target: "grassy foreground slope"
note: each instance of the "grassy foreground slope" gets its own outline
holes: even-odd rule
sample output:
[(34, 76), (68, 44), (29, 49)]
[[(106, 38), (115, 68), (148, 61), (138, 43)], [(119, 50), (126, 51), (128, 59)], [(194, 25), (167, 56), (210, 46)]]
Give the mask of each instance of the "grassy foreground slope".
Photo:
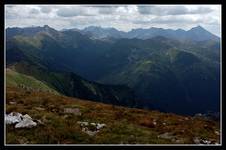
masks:
[(15, 71), (9, 68), (7, 68), (6, 71), (6, 77), (7, 75), (6, 81), (6, 85), (9, 86), (17, 87), (20, 86), (28, 87), (34, 89), (38, 89), (43, 91), (43, 90), (52, 92), (57, 94), (58, 92), (50, 87), (44, 83), (31, 76), (26, 75)]
[[(210, 141), (214, 143), (219, 143), (219, 135), (215, 134), (219, 131), (219, 123), (201, 118), (197, 118), (166, 113), (161, 113), (157, 111), (150, 111), (132, 108), (121, 107), (83, 100), (59, 95), (55, 95), (50, 93), (37, 91), (31, 91), (13, 87), (7, 87), (6, 100), (6, 113), (15, 112), (19, 112), (23, 114), (29, 114), (32, 118), (41, 120), (44, 124), (30, 129), (15, 129), (13, 125), (6, 125), (6, 143), (11, 144), (9, 143), (45, 144), (161, 144), (168, 143), (166, 144), (175, 143), (194, 143), (194, 138), (197, 138)], [(83, 132), (77, 121), (83, 121), (105, 123), (106, 127), (100, 130), (95, 136), (91, 136)], [(64, 114), (64, 108), (77, 108), (81, 111), (81, 115), (79, 116), (72, 114)], [(17, 102), (13, 104), (9, 102), (12, 101)], [(169, 134), (171, 136), (161, 136)]]

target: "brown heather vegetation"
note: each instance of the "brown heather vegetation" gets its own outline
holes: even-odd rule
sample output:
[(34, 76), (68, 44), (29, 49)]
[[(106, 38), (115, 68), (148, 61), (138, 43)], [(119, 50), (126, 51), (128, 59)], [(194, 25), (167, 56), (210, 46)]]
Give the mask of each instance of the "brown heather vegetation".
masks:
[[(30, 129), (15, 129), (13, 125), (6, 125), (6, 140), (7, 144), (16, 143), (20, 144), (24, 143), (31, 144), (167, 144), (175, 143), (180, 144), (186, 143), (187, 144), (192, 144), (194, 137), (203, 138), (201, 139), (214, 141), (219, 143), (219, 136), (214, 132), (219, 131), (219, 123), (213, 121), (205, 120), (201, 118), (196, 118), (168, 113), (163, 113), (156, 111), (151, 111), (139, 109), (116, 106), (89, 101), (64, 96), (56, 95), (49, 93), (34, 91), (31, 92), (21, 89), (13, 87), (7, 87), (6, 100), (6, 113), (15, 112), (19, 112), (23, 114), (29, 114), (32, 118), (41, 120), (44, 124)], [(104, 123), (108, 126), (100, 130), (95, 136), (90, 136), (82, 131), (77, 121), (83, 121)], [(64, 108), (79, 108), (82, 114), (80, 117), (73, 114), (64, 114)], [(177, 142), (164, 138), (159, 138), (158, 136), (165, 133), (169, 133), (177, 139), (179, 140)], [(15, 100), (16, 104), (10, 104), (8, 103)]]

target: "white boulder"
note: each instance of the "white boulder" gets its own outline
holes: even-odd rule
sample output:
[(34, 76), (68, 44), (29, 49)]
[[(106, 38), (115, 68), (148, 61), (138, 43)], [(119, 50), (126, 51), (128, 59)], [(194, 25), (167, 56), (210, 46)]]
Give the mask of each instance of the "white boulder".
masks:
[(106, 124), (102, 124), (98, 123), (96, 129), (99, 130), (104, 127), (106, 126)]
[(28, 119), (32, 120), (32, 118), (27, 114), (26, 114), (21, 117), (24, 119)]
[(37, 123), (33, 121), (31, 120), (33, 119), (28, 119), (26, 118), (24, 119), (20, 122), (15, 125), (15, 128), (31, 128), (37, 125)]
[(90, 123), (90, 125), (96, 126), (96, 123)]
[(10, 114), (6, 114), (5, 116), (5, 120), (6, 124), (14, 124), (19, 122), (23, 119), (22, 118), (23, 115), (19, 113), (15, 112), (11, 112)]
[(15, 112), (11, 112), (10, 114), (6, 114), (5, 116), (5, 120), (6, 124), (16, 124), (15, 127), (16, 128), (29, 128), (33, 127), (37, 125), (37, 123), (33, 121), (33, 120), (28, 114), (22, 115), (21, 113)]
[(80, 126), (88, 126), (89, 124), (90, 123), (83, 121), (85, 122), (77, 121), (78, 124), (80, 124)]

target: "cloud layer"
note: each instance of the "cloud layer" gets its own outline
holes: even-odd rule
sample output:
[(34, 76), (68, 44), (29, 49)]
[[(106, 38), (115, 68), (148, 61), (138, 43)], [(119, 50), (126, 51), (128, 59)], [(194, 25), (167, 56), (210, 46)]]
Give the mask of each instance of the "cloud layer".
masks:
[(128, 31), (134, 28), (144, 28), (157, 27), (175, 29), (181, 28), (187, 30), (195, 26), (200, 25), (202, 26), (211, 32), (219, 36), (221, 27), (221, 5), (5, 5), (5, 17), (6, 27), (16, 27), (37, 26), (42, 26), (46, 24), (50, 26), (59, 30), (67, 28), (82, 28), (93, 25), (91, 26), (113, 27), (124, 31)]

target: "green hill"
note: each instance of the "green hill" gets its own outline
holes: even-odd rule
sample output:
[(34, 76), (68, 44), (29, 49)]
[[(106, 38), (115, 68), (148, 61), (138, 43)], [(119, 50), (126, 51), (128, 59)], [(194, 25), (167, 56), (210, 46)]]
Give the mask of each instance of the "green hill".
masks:
[(48, 91), (53, 93), (60, 94), (57, 91), (52, 88), (48, 86), (44, 83), (36, 79), (32, 76), (24, 75), (26, 74), (19, 73), (11, 69), (7, 68), (6, 71), (6, 86), (9, 87), (21, 87), (19, 86), (26, 88), (31, 88), (35, 90)]

